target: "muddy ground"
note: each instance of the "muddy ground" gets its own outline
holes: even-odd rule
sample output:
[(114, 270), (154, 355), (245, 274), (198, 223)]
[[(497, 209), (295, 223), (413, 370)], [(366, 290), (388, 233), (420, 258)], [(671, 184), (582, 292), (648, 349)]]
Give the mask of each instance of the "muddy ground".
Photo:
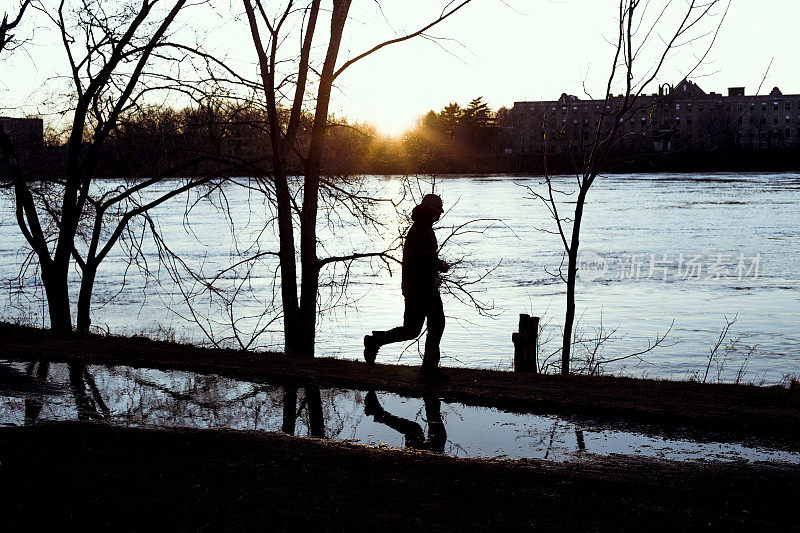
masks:
[[(29, 427), (0, 428), (0, 509), (4, 530), (65, 529), (166, 530), (394, 530), (467, 531), (506, 528), (557, 528), (569, 530), (795, 530), (799, 528), (800, 465), (700, 462), (681, 463), (625, 457), (590, 457), (568, 462), (465, 460), (402, 450), (385, 450), (271, 433), (123, 428), (75, 422), (42, 424)], [(63, 361), (79, 358), (91, 364), (112, 364), (218, 373), (234, 377), (275, 382), (385, 390), (418, 397), (435, 389), (438, 396), (467, 403), (524, 411), (579, 414), (662, 427), (709, 429), (758, 440), (778, 440), (796, 447), (800, 436), (800, 391), (785, 388), (703, 384), (606, 377), (535, 376), (483, 370), (447, 369), (452, 379), (442, 385), (419, 384), (414, 367), (383, 365), (370, 368), (360, 362), (324, 359), (294, 360), (279, 355), (205, 349), (144, 339), (95, 336), (76, 338), (0, 323), (0, 358)]]

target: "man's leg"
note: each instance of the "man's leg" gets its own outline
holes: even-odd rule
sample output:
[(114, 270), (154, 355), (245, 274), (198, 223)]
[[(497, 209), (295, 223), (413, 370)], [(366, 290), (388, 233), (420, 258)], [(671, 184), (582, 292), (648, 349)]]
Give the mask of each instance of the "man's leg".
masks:
[(427, 336), (425, 346), (425, 351), (421, 370), (428, 373), (437, 372), (440, 358), (440, 341), (442, 337), (445, 325), (445, 319), (441, 297), (438, 290), (430, 297), (425, 310), (427, 321)]
[(423, 430), (419, 424), (410, 420), (396, 416), (384, 410), (380, 404), (374, 391), (369, 391), (364, 401), (365, 407), (365, 414), (373, 416), (375, 422), (384, 424), (393, 429), (403, 434), (405, 438), (405, 443), (407, 447), (418, 449), (424, 448), (425, 441)]
[(441, 400), (437, 397), (425, 396), (424, 401), (428, 426), (428, 441), (429, 449), (438, 453), (443, 453), (446, 443), (447, 437), (441, 414)]
[(425, 318), (426, 313), (424, 300), (413, 296), (405, 297), (405, 304), (403, 325), (384, 332), (380, 331), (376, 331), (371, 335), (365, 336), (364, 343), (365, 345), (364, 356), (368, 364), (373, 364), (378, 351), (381, 346), (392, 343), (405, 341), (413, 339), (417, 337), (421, 331)]

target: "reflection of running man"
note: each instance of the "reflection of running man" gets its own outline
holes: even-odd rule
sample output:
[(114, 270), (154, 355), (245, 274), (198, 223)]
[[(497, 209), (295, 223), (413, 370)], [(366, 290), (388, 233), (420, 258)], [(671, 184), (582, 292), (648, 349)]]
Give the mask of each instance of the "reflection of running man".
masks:
[(405, 298), (405, 307), (403, 325), (387, 331), (374, 331), (372, 335), (366, 335), (364, 339), (364, 358), (369, 365), (374, 364), (378, 351), (382, 345), (415, 339), (422, 330), (423, 323), (427, 318), (427, 335), (422, 366), (420, 370), (420, 377), (441, 378), (445, 377), (438, 369), (440, 356), (439, 343), (443, 333), (445, 321), (441, 298), (438, 287), (442, 283), (438, 273), (449, 270), (449, 265), (438, 258), (438, 247), (432, 224), (439, 220), (443, 212), (443, 205), (440, 196), (429, 194), (423, 198), (421, 203), (413, 209), (411, 217), (414, 222), (407, 234), (403, 252), (402, 271), (402, 291)]
[(426, 441), (422, 428), (418, 423), (390, 414), (382, 408), (375, 392), (371, 390), (366, 396), (364, 402), (366, 415), (373, 416), (375, 422), (381, 423), (403, 434), (405, 438), (405, 446), (410, 448), (433, 451), (437, 453), (443, 453), (446, 441), (446, 432), (441, 417), (441, 401), (436, 397), (425, 397), (424, 400), (428, 425), (428, 437)]

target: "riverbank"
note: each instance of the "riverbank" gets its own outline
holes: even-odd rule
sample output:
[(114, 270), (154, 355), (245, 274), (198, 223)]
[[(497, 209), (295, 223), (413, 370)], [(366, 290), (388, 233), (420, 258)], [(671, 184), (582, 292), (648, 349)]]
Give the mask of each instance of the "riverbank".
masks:
[[(342, 531), (401, 530), (470, 531), (556, 527), (563, 530), (772, 530), (797, 528), (795, 504), (800, 493), (800, 464), (713, 461), (677, 462), (629, 456), (580, 454), (567, 461), (460, 459), (426, 452), (380, 448), (259, 431), (136, 428), (83, 422), (40, 422), (30, 426), (0, 428), (0, 479), (6, 531), (86, 528), (117, 530), (311, 530)], [(797, 448), (799, 390), (780, 388), (578, 376), (537, 376), (485, 370), (447, 369), (452, 379), (437, 386), (416, 381), (417, 367), (381, 365), (372, 368), (361, 362), (330, 359), (293, 360), (282, 355), (211, 349), (134, 337), (56, 335), (50, 331), (2, 323), (0, 327), (0, 358), (186, 370), (273, 383), (385, 390), (411, 396), (431, 395), (468, 403), (522, 411), (593, 415), (598, 421), (611, 420), (684, 434), (716, 429), (715, 439), (725, 434), (762, 443), (780, 441), (786, 449)]]
[(656, 427), (661, 434), (717, 431), (715, 438), (726, 440), (757, 438), (763, 441), (778, 443), (789, 449), (800, 449), (800, 388), (770, 387), (638, 379), (607, 376), (591, 377), (523, 374), (489, 370), (446, 368), (449, 380), (439, 384), (420, 383), (417, 378), (418, 367), (402, 365), (376, 365), (370, 368), (364, 362), (325, 358), (305, 359), (289, 358), (280, 354), (213, 349), (136, 337), (88, 335), (83, 337), (58, 335), (50, 331), (0, 322), (0, 357), (13, 360), (68, 361), (78, 359), (88, 364), (115, 365), (212, 373), (234, 378), (301, 386), (305, 384), (393, 392), (406, 396), (421, 397), (432, 392), (447, 400), (520, 412), (590, 416), (599, 420), (608, 419), (636, 426)]

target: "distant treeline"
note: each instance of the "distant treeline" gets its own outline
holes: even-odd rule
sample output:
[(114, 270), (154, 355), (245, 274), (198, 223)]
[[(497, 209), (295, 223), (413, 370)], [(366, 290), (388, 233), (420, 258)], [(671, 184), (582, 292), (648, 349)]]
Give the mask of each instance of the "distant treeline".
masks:
[[(431, 110), (400, 138), (388, 138), (380, 135), (373, 126), (349, 122), (331, 117), (323, 159), (323, 170), (329, 174), (488, 173), (553, 172), (573, 172), (580, 154), (550, 154), (546, 159), (540, 155), (518, 154), (511, 149), (515, 130), (510, 110), (505, 107), (493, 112), (479, 96), (463, 107), (457, 103), (450, 103), (438, 112)], [(247, 104), (218, 100), (195, 107), (178, 110), (161, 107), (142, 107), (125, 117), (104, 145), (97, 174), (104, 177), (132, 178), (162, 173), (178, 175), (216, 172), (225, 175), (267, 175), (271, 169), (271, 149), (265, 111)], [(729, 148), (725, 149), (648, 153), (619, 153), (609, 158), (604, 170), (621, 172), (759, 170), (800, 169), (800, 150), (746, 150)], [(49, 129), (45, 136), (44, 154), (33, 154), (25, 164), (32, 177), (62, 174), (66, 156), (63, 136)], [(312, 117), (303, 117), (297, 143), (309, 143)], [(292, 173), (303, 174), (303, 162), (290, 154), (288, 159)]]
[[(195, 107), (178, 110), (153, 106), (140, 108), (124, 117), (103, 146), (97, 171), (99, 176), (125, 178), (166, 173), (218, 172), (234, 175), (268, 174), (271, 169), (272, 154), (266, 111), (248, 104), (217, 100)], [(323, 170), (329, 174), (494, 172), (503, 166), (505, 135), (510, 134), (509, 113), (505, 107), (493, 113), (482, 98), (476, 98), (463, 108), (458, 103), (451, 103), (439, 112), (430, 111), (400, 138), (386, 138), (370, 125), (351, 123), (331, 116), (323, 159)], [(27, 153), (25, 164), (32, 176), (61, 174), (66, 160), (66, 134), (48, 129), (45, 133), (44, 154)], [(310, 140), (312, 116), (302, 118), (297, 144), (298, 154)], [(292, 153), (288, 158), (292, 173), (303, 173), (303, 162)]]

